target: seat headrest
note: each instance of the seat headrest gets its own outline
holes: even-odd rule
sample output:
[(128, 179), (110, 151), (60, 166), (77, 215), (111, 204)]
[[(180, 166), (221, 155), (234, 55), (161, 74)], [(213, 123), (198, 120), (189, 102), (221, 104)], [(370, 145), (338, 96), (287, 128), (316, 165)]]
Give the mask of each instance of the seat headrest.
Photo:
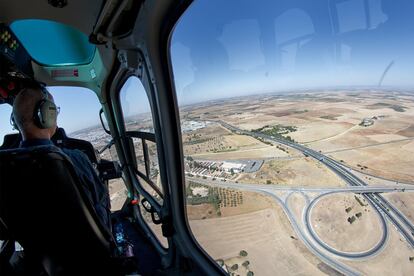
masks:
[(64, 129), (59, 127), (60, 128), (57, 128), (55, 133), (51, 139), (52, 141), (63, 140), (67, 139), (68, 138)]
[(4, 136), (3, 144), (0, 147), (0, 149), (5, 149), (14, 148), (18, 147), (21, 140), (21, 136), (20, 133), (11, 133), (13, 134), (8, 134)]
[(1, 230), (5, 235), (20, 243), (33, 260), (42, 260), (51, 259), (52, 263), (61, 266), (70, 271), (69, 275), (77, 275), (81, 271), (88, 271), (87, 275), (94, 271), (99, 271), (111, 257), (112, 239), (111, 234), (100, 221), (92, 203), (88, 197), (86, 192), (81, 188), (83, 184), (70, 159), (58, 147), (51, 145), (44, 145), (27, 148), (0, 150), (0, 217), (6, 228)]

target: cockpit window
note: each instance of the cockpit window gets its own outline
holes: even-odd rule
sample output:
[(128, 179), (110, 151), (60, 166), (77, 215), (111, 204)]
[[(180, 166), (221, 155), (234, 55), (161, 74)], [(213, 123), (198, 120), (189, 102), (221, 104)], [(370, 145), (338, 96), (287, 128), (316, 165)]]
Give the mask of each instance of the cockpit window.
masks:
[(0, 127), (0, 145), (2, 145), (3, 144), (4, 136), (8, 134), (15, 133), (18, 131), (14, 130), (10, 121), (10, 119), (12, 111), (12, 106), (11, 106), (7, 104), (1, 104), (0, 107), (0, 122), (1, 120)]
[(33, 19), (26, 19), (13, 22), (10, 26), (13, 31), (34, 60), (41, 65), (51, 66), (78, 65), (87, 64), (91, 62), (95, 53), (96, 47), (88, 41), (88, 37), (78, 30), (74, 28), (61, 23), (47, 20)]
[[(150, 103), (145, 89), (140, 79), (134, 76), (130, 76), (126, 81), (120, 91), (120, 101), (124, 118), (126, 131), (128, 131), (131, 138), (135, 153), (137, 167), (135, 173), (140, 186), (157, 202), (162, 206), (164, 193), (161, 181), (161, 177), (159, 167), (158, 151), (155, 137), (153, 120)], [(168, 241), (162, 234), (161, 225), (154, 223), (151, 213), (146, 210), (142, 204), (139, 204), (141, 214), (149, 227), (163, 246), (168, 248)]]
[(200, 0), (193, 3), (179, 21), (172, 35), (170, 53), (180, 113), (184, 162), (187, 217), (192, 232), (202, 248), (231, 275), (362, 274), (411, 274), (414, 259), (413, 217), (414, 193), (409, 192), (414, 184), (414, 27), (413, 20), (414, 2), (407, 0), (344, 0), (318, 1), (298, 0), (240, 1)]
[[(99, 117), (99, 111), (101, 106), (95, 93), (87, 88), (75, 87), (52, 87), (48, 87), (49, 92), (52, 94), (55, 102), (61, 109), (58, 118), (58, 126), (64, 128), (67, 134), (73, 137), (91, 142), (96, 148), (105, 145), (106, 139), (112, 138), (107, 134), (106, 134), (100, 124)], [(88, 108), (79, 108), (81, 102), (83, 107), (84, 106)]]

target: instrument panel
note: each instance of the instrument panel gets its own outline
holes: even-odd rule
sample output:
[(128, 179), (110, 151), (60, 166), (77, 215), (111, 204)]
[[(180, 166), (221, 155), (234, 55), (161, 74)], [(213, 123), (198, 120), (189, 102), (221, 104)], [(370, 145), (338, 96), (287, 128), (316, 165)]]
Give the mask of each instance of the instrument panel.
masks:
[(33, 80), (34, 76), (32, 65), (32, 59), (31, 57), (15, 35), (7, 25), (0, 23), (0, 104), (5, 103), (5, 102), (11, 104), (15, 95), (20, 91), (19, 87), (19, 83), (23, 81), (29, 81)]
[(9, 27), (3, 24), (0, 24), (0, 78), (8, 75), (12, 77), (25, 78), (33, 78), (33, 71), (31, 63), (32, 59), (24, 47), (23, 47), (18, 39), (13, 33)]

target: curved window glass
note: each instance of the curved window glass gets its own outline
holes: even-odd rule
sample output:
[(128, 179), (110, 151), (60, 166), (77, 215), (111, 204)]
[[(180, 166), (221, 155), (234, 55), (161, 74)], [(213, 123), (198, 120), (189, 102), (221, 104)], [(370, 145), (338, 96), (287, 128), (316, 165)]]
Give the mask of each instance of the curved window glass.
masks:
[(171, 39), (171, 59), (180, 113), (185, 172), (187, 218), (191, 229), (200, 246), (231, 275), (315, 275), (324, 274), (365, 275), (386, 274), (401, 275), (412, 274), (414, 258), (414, 195), (411, 191), (414, 183), (414, 48), (414, 2), (409, 0), (298, 0), (240, 1), (200, 0), (193, 3), (178, 22)]
[(1, 120), (0, 129), (0, 145), (4, 144), (3, 143), (4, 136), (8, 134), (15, 133), (18, 131), (14, 130), (10, 121), (12, 110), (12, 106), (11, 106), (7, 104), (0, 104), (0, 116)]
[[(134, 76), (130, 76), (126, 81), (120, 91), (120, 101), (124, 118), (126, 131), (130, 133), (135, 152), (137, 168), (135, 172), (139, 183), (144, 190), (156, 201), (161, 205), (163, 204), (163, 197), (164, 195), (159, 168), (158, 157), (158, 153), (154, 130), (153, 120), (150, 103), (145, 89), (140, 79)], [(144, 220), (160, 242), (164, 247), (168, 247), (168, 241), (162, 234), (161, 224), (154, 224), (151, 214), (140, 203), (139, 207)]]

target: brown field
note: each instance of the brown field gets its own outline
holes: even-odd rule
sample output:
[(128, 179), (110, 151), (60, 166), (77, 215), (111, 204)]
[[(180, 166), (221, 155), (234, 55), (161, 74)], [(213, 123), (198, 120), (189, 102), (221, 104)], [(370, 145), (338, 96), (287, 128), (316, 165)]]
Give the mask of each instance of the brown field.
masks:
[(414, 125), (410, 125), (410, 126), (401, 130), (396, 133), (399, 135), (401, 135), (407, 137), (414, 137)]
[(121, 209), (127, 197), (127, 190), (125, 185), (122, 179), (114, 179), (109, 181), (109, 185), (108, 185), (111, 204), (111, 211), (116, 211)]
[[(318, 151), (327, 152), (342, 150), (347, 150), (337, 153), (332, 153), (332, 157), (343, 161), (350, 166), (356, 168), (359, 163), (368, 167), (367, 172), (383, 177), (408, 182), (414, 182), (414, 171), (411, 166), (414, 162), (414, 142), (400, 140), (414, 137), (414, 98), (411, 94), (392, 91), (374, 91), (363, 90), (359, 91), (331, 91), (276, 95), (260, 95), (231, 99), (186, 109), (187, 118), (210, 119), (215, 118), (247, 130), (255, 129), (268, 125), (274, 125), (279, 124), (297, 127), (297, 131), (289, 133), (292, 138)], [(272, 152), (265, 149), (249, 150), (244, 151), (242, 146), (238, 151), (230, 151), (202, 156), (204, 158), (220, 159), (263, 158), (283, 155), (283, 152)], [(376, 118), (373, 125), (365, 127), (359, 125), (363, 118)]]
[[(381, 238), (382, 232), (380, 222), (377, 214), (370, 205), (365, 206), (361, 206), (355, 198), (356, 195), (362, 201), (364, 198), (358, 195), (341, 193), (326, 196), (321, 198), (313, 207), (311, 215), (311, 222), (314, 230), (321, 240), (337, 250), (344, 252), (360, 252), (368, 250), (376, 245)], [(357, 213), (362, 213), (360, 218), (355, 217), (355, 221), (351, 224), (346, 220), (350, 217), (356, 216)], [(345, 208), (353, 208), (347, 213)]]
[[(241, 194), (243, 199), (243, 203), (233, 207), (220, 205), (221, 217), (225, 217), (248, 213), (256, 211), (265, 209), (273, 206), (274, 202), (270, 197), (267, 197), (260, 194), (251, 192), (239, 191), (228, 189), (224, 189), (231, 193), (235, 193), (236, 192)], [(186, 204), (187, 210), (187, 216), (189, 220), (199, 220), (219, 217), (216, 212), (213, 204), (205, 203), (206, 204), (192, 205)], [(219, 198), (223, 201), (225, 200), (222, 197)]]
[(414, 263), (409, 260), (409, 258), (414, 256), (414, 250), (409, 247), (406, 242), (392, 225), (389, 226), (389, 238), (385, 247), (379, 254), (372, 258), (366, 259), (362, 261), (343, 261), (348, 265), (356, 269), (362, 273), (362, 275), (374, 275), (378, 276), (397, 275), (414, 275)]
[(301, 143), (309, 143), (321, 140), (332, 139), (341, 135), (342, 135), (351, 129), (354, 125), (350, 123), (344, 122), (340, 123), (334, 122), (318, 121), (310, 122), (299, 129), (299, 131), (292, 133), (290, 136), (297, 141)]
[(262, 147), (253, 149), (246, 149), (234, 151), (230, 151), (218, 153), (192, 154), (192, 156), (199, 159), (218, 160), (232, 160), (255, 159), (269, 158), (280, 157), (285, 157), (289, 155), (275, 147), (265, 146)]
[[(265, 144), (249, 136), (232, 134), (227, 132), (224, 132), (222, 127), (213, 126), (211, 127), (206, 127), (202, 133), (195, 133), (186, 135), (187, 142), (184, 143), (184, 153), (200, 159), (221, 160), (244, 159), (279, 157), (284, 157), (289, 155), (285, 152), (273, 146)], [(191, 142), (187, 140), (191, 138)], [(215, 129), (219, 132), (214, 132)]]
[(413, 168), (414, 160), (414, 141), (402, 141), (404, 142), (394, 143), (392, 147), (388, 144), (354, 150), (352, 150), (328, 154), (338, 160), (344, 160), (345, 164), (355, 169), (377, 176), (402, 182), (414, 182), (414, 172)]
[(266, 184), (269, 179), (272, 185), (277, 185), (302, 186), (331, 187), (345, 186), (345, 184), (339, 177), (326, 167), (320, 163), (309, 157), (291, 160), (276, 160), (266, 161), (260, 170), (256, 173), (242, 174), (237, 180), (240, 182), (249, 183)]
[(205, 219), (217, 217), (215, 208), (214, 208), (213, 204), (205, 203), (197, 205), (190, 205), (188, 204), (186, 205), (187, 209), (187, 217), (189, 220), (200, 219)]
[(413, 206), (414, 198), (414, 193), (408, 192), (406, 193), (388, 193), (384, 194), (384, 197), (388, 199), (390, 202), (395, 207), (399, 210), (413, 223), (414, 223), (414, 204)]
[(324, 275), (317, 267), (321, 262), (308, 251), (301, 241), (297, 240), (296, 235), (291, 227), (289, 222), (282, 209), (278, 205), (273, 205), (261, 210), (227, 217), (201, 220), (191, 220), (190, 225), (191, 229), (197, 240), (206, 251), (215, 259), (232, 260), (239, 255), (240, 250), (244, 250), (248, 252), (249, 268), (257, 275), (274, 275), (275, 271), (282, 275)]

